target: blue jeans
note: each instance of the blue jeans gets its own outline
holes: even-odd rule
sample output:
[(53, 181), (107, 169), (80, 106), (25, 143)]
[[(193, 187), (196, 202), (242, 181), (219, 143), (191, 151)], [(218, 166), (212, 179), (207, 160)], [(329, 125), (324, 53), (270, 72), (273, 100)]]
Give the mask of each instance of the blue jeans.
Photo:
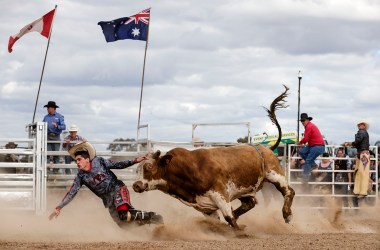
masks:
[[(61, 146), (61, 143), (47, 143), (47, 151), (59, 151)], [(52, 161), (55, 164), (59, 163), (59, 156), (48, 156), (48, 163)], [(52, 136), (49, 135), (47, 139), (49, 140), (47, 141), (60, 141), (60, 135)]]
[(310, 177), (312, 168), (315, 163), (315, 160), (317, 157), (325, 152), (325, 146), (314, 146), (308, 147), (310, 146), (306, 146), (302, 148), (301, 148), (299, 152), (300, 156), (305, 160), (304, 168), (304, 172), (303, 175), (305, 180), (308, 181)]

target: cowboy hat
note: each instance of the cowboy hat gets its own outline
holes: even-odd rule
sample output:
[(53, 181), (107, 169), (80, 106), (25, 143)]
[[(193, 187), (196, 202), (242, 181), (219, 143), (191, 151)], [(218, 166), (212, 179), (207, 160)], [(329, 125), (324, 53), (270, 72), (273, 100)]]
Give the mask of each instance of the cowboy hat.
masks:
[(74, 160), (75, 158), (75, 153), (79, 151), (87, 151), (90, 157), (90, 160), (91, 162), (96, 155), (96, 151), (94, 147), (88, 142), (80, 142), (76, 144), (68, 151), (70, 155)]
[(78, 125), (72, 124), (69, 129), (68, 131), (71, 132), (76, 132), (80, 129), (76, 126)]
[(59, 105), (58, 107), (54, 101), (48, 101), (48, 103), (43, 107), (50, 107), (59, 108)]
[(357, 123), (357, 125), (362, 124), (364, 124), (366, 128), (366, 130), (368, 130), (370, 125), (369, 124), (369, 123), (364, 120), (359, 120)]
[(306, 120), (306, 119), (311, 121), (313, 118), (312, 117), (308, 117), (307, 113), (302, 113), (300, 116), (300, 121), (302, 121)]

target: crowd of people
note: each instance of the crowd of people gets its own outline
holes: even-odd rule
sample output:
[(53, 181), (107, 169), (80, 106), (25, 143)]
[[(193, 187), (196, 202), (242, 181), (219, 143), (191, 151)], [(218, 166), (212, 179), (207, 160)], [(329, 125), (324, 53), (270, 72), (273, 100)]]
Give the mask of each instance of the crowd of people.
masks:
[[(305, 130), (303, 139), (297, 142), (298, 148), (298, 152), (295, 154), (299, 159), (294, 160), (291, 166), (293, 168), (303, 169), (302, 176), (296, 176), (297, 173), (293, 173), (292, 177), (299, 177), (302, 181), (304, 190), (310, 191), (310, 187), (318, 188), (323, 192), (326, 188), (330, 194), (332, 189), (335, 189), (335, 194), (342, 195), (341, 203), (345, 206), (349, 206), (347, 195), (351, 194), (355, 196), (352, 198), (353, 206), (357, 207), (359, 200), (368, 196), (373, 190), (375, 186), (371, 183), (380, 181), (376, 179), (376, 173), (370, 174), (370, 170), (375, 170), (379, 171), (379, 166), (375, 166), (375, 161), (371, 160), (371, 154), (375, 155), (370, 149), (368, 129), (370, 124), (364, 120), (357, 121), (358, 130), (354, 137), (354, 141), (342, 143), (342, 147), (333, 152), (336, 156), (335, 160), (331, 160), (331, 155), (327, 152), (322, 134), (317, 126), (310, 121), (314, 118), (308, 116), (305, 112), (300, 115), (300, 121), (303, 125)], [(354, 147), (357, 151), (356, 160), (350, 160), (345, 153), (346, 147)], [(314, 185), (319, 182), (334, 183), (334, 185), (329, 184), (325, 185)], [(321, 156), (321, 161), (316, 159)], [(310, 181), (314, 184), (310, 186)], [(354, 183), (352, 185), (346, 183)]]

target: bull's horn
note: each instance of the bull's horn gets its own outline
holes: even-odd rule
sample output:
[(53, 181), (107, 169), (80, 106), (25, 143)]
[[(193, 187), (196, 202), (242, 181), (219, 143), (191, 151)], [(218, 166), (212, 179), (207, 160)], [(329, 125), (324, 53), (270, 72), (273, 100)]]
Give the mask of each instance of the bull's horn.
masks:
[(160, 150), (158, 150), (154, 153), (153, 158), (153, 159), (157, 160), (159, 157), (161, 153)]

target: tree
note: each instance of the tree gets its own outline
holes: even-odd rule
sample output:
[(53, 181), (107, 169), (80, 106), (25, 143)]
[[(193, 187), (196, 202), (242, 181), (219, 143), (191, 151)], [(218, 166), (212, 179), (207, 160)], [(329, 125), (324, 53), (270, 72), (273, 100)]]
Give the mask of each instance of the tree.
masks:
[(248, 143), (248, 136), (243, 137), (245, 138), (238, 138), (237, 141), (239, 143)]
[(137, 147), (137, 144), (135, 143), (117, 143), (118, 142), (136, 142), (136, 140), (131, 138), (124, 139), (122, 138), (112, 140), (116, 143), (110, 143), (106, 150), (117, 151), (136, 151)]

